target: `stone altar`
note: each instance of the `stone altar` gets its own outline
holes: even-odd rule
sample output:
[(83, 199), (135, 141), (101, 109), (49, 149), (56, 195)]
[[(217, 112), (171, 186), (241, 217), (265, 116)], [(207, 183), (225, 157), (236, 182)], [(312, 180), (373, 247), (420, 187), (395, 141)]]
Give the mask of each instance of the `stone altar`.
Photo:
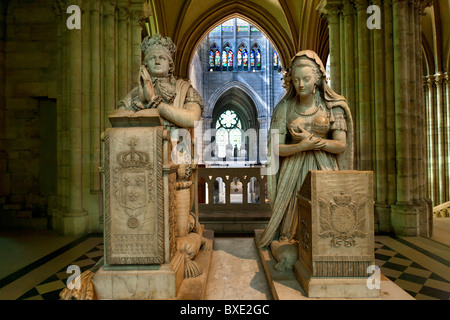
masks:
[(368, 289), (367, 280), (370, 275), (368, 271), (369, 266), (375, 265), (374, 250), (374, 225), (373, 171), (310, 171), (306, 177), (298, 194), (298, 233), (299, 237), (298, 254), (299, 258), (295, 264), (294, 271), (296, 276), (308, 297), (353, 297), (357, 298), (366, 297), (377, 298), (380, 294), (380, 288)]

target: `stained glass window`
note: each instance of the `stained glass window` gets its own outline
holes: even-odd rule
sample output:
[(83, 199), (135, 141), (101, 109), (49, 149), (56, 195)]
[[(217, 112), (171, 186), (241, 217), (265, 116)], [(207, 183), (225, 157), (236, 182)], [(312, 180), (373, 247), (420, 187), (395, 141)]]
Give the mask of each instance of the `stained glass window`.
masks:
[(243, 65), (244, 67), (248, 67), (248, 54), (246, 49), (243, 53)]
[(228, 143), (228, 134), (227, 130), (222, 127), (216, 131), (216, 144), (218, 151), (218, 157), (222, 158), (226, 156), (226, 146)]
[(223, 113), (220, 116), (218, 120), (218, 124), (222, 127), (229, 129), (236, 127), (239, 121), (239, 119), (234, 111), (230, 110), (228, 110)]
[(278, 67), (278, 62), (279, 64), (278, 59), (278, 55), (276, 51), (274, 51), (273, 54), (273, 65), (274, 67)]
[(255, 63), (255, 54), (254, 50), (251, 50), (250, 57), (250, 66), (253, 67), (254, 67)]
[(261, 53), (259, 49), (256, 52), (256, 66), (260, 68), (261, 66)]
[(240, 148), (242, 135), (241, 130), (238, 128), (233, 128), (235, 129), (231, 129), (229, 133), (230, 137), (230, 142), (233, 146), (237, 145), (239, 149)]
[(239, 118), (236, 113), (232, 110), (225, 110), (219, 117), (216, 123), (216, 144), (218, 148), (218, 157), (226, 157), (226, 146), (230, 143), (234, 146), (240, 147), (242, 143), (242, 129), (241, 122)]
[(240, 48), (237, 53), (237, 63), (238, 67), (241, 67), (242, 65), (242, 52)]
[(221, 63), (220, 62), (221, 58), (220, 60), (220, 54), (218, 50), (215, 52), (215, 65), (216, 67), (220, 66)]
[(214, 67), (215, 63), (214, 62), (214, 57), (215, 55), (213, 50), (211, 50), (209, 56), (209, 65), (210, 67)]
[(222, 53), (222, 65), (223, 67), (227, 67), (227, 52), (224, 50)]
[(233, 52), (234, 51), (230, 50), (228, 52), (228, 65), (229, 67), (233, 67)]

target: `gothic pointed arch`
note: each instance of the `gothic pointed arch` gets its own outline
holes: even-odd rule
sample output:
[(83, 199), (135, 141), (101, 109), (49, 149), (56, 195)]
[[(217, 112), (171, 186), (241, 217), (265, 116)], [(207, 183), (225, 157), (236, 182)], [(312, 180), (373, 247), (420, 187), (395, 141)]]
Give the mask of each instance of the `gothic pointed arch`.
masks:
[(203, 38), (218, 25), (232, 18), (239, 18), (248, 22), (256, 27), (269, 39), (276, 49), (283, 66), (295, 53), (295, 49), (289, 36), (273, 16), (263, 8), (253, 4), (250, 6), (244, 3), (228, 2), (224, 2), (211, 9), (206, 11), (197, 19), (196, 23), (191, 25), (185, 33), (188, 37), (178, 38), (176, 34), (173, 39), (177, 45), (177, 52), (175, 56), (175, 63), (178, 67), (178, 75), (185, 78), (189, 73), (189, 67), (194, 54), (197, 47)]
[(267, 109), (266, 105), (261, 98), (250, 86), (246, 86), (243, 82), (235, 81), (231, 81), (226, 83), (215, 90), (208, 100), (205, 105), (211, 107), (204, 110), (204, 117), (209, 118), (213, 117), (214, 106), (216, 106), (219, 99), (224, 96), (225, 93), (231, 91), (229, 90), (233, 88), (238, 89), (246, 94), (253, 101), (256, 111), (256, 116), (264, 115)]

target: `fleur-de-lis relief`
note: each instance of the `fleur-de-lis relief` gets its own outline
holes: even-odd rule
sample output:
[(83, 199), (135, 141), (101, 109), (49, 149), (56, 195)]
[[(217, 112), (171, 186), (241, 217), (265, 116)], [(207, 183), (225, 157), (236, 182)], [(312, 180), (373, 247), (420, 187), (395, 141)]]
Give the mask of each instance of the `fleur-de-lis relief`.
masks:
[(126, 175), (123, 179), (123, 182), (124, 186), (129, 186), (131, 181), (129, 177), (127, 176)]
[(133, 202), (137, 200), (136, 199), (138, 198), (138, 192), (137, 194), (136, 190), (132, 190), (128, 195), (129, 200)]
[(142, 186), (144, 184), (145, 180), (143, 176), (140, 176), (136, 178), (135, 181), (137, 186)]

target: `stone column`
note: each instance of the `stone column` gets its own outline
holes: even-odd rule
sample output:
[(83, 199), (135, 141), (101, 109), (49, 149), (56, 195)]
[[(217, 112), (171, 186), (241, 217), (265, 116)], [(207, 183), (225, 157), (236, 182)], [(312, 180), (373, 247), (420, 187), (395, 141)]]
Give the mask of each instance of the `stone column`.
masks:
[(444, 175), (449, 173), (445, 171), (447, 161), (446, 158), (445, 131), (446, 113), (444, 109), (444, 96), (443, 83), (444, 77), (442, 73), (437, 73), (434, 78), (436, 89), (436, 117), (437, 151), (437, 166), (438, 172), (437, 177), (439, 181), (438, 185), (439, 193), (437, 199), (438, 203), (435, 203), (434, 206), (440, 205), (445, 202), (445, 195), (448, 191), (446, 181), (449, 179)]
[(101, 176), (98, 168), (101, 166), (101, 122), (100, 118), (101, 108), (101, 53), (100, 48), (101, 44), (97, 40), (101, 38), (100, 13), (100, 1), (91, 2), (90, 29), (90, 60), (91, 64), (90, 73), (91, 74), (90, 81), (90, 164), (90, 188), (91, 192), (101, 194)]
[(406, 50), (407, 54), (406, 57), (407, 61), (408, 79), (407, 83), (409, 96), (408, 102), (410, 107), (409, 126), (409, 132), (411, 148), (411, 188), (412, 192), (411, 199), (415, 205), (417, 204), (419, 197), (419, 178), (418, 180), (419, 172), (418, 159), (420, 156), (420, 142), (418, 138), (418, 120), (420, 113), (418, 109), (418, 105), (416, 87), (416, 79), (421, 77), (416, 75), (416, 64), (415, 41), (415, 9), (412, 2), (407, 1), (405, 10), (407, 19), (406, 34), (407, 34), (406, 41), (407, 45)]
[[(381, 29), (374, 29), (373, 32), (374, 74), (374, 113), (375, 119), (374, 123), (375, 141), (375, 169), (374, 176), (376, 189), (375, 218), (378, 225), (378, 231), (390, 231), (390, 216), (389, 191), (387, 165), (388, 161), (387, 144), (387, 123), (386, 119), (387, 109), (385, 91), (386, 91), (385, 80), (385, 70), (382, 66), (386, 63), (384, 39), (384, 30), (385, 24), (383, 23)], [(373, 3), (382, 9), (382, 2), (378, 0)]]
[(367, 27), (367, 15), (366, 11), (369, 3), (365, 0), (359, 0), (355, 2), (357, 13), (357, 22), (356, 26), (358, 38), (357, 44), (357, 48), (358, 92), (358, 118), (359, 128), (356, 129), (359, 133), (358, 140), (355, 141), (358, 146), (359, 152), (358, 170), (370, 170), (372, 167), (372, 118), (371, 95), (371, 70), (370, 57), (371, 53), (369, 40), (370, 40), (369, 30)]
[(425, 120), (426, 120), (425, 126), (426, 134), (426, 164), (427, 176), (426, 185), (430, 198), (433, 199), (433, 190), (431, 182), (433, 177), (432, 166), (432, 162), (430, 161), (432, 158), (431, 148), (432, 144), (432, 132), (430, 124), (431, 122), (431, 113), (428, 84), (428, 78), (426, 75), (423, 79), (423, 84), (424, 100), (426, 111), (426, 116)]
[(348, 0), (343, 3), (344, 4), (342, 12), (343, 14), (344, 26), (343, 43), (344, 61), (343, 61), (345, 72), (344, 82), (342, 85), (342, 94), (346, 97), (352, 116), (357, 117), (355, 82), (355, 62), (356, 64), (355, 55), (355, 45), (354, 47), (355, 39), (354, 31), (355, 25), (355, 17), (356, 13), (354, 5)]
[[(414, 63), (415, 71), (416, 99), (418, 119), (416, 128), (417, 128), (417, 137), (425, 137), (422, 139), (418, 139), (418, 154), (417, 158), (418, 164), (418, 203), (420, 212), (419, 215), (419, 234), (428, 237), (432, 235), (432, 226), (433, 220), (432, 203), (426, 192), (427, 177), (426, 156), (427, 158), (426, 143), (427, 132), (426, 127), (426, 106), (424, 98), (423, 82), (419, 81), (423, 74), (422, 63)], [(423, 15), (422, 4), (418, 1), (413, 2), (414, 12), (414, 33), (415, 35), (413, 39), (415, 48), (415, 61), (423, 61), (422, 52), (422, 26), (421, 16)]]
[[(104, 77), (103, 78), (104, 83), (103, 88), (104, 100), (104, 106), (103, 123), (102, 130), (109, 126), (109, 121), (108, 116), (113, 110), (114, 112), (117, 103), (116, 86), (116, 59), (115, 30), (115, 1), (105, 1), (103, 4), (103, 22), (104, 20), (103, 33), (104, 48), (103, 55), (103, 64), (104, 68), (103, 73)], [(124, 98), (121, 97), (117, 99)]]
[(130, 13), (131, 35), (131, 68), (130, 72), (131, 76), (131, 88), (137, 86), (138, 82), (139, 70), (141, 63), (141, 38), (142, 28), (141, 26), (142, 6), (136, 5), (132, 5), (130, 8)]
[[(449, 147), (450, 141), (450, 116), (449, 112), (450, 104), (449, 79), (449, 76), (448, 71), (443, 74), (443, 85), (444, 97), (443, 101), (445, 106), (443, 110), (446, 110), (446, 131), (445, 136), (446, 134), (446, 139), (445, 143), (447, 150), (446, 161), (447, 159), (447, 174), (446, 179), (450, 179), (449, 175), (450, 173), (450, 145)], [(445, 197), (444, 202), (450, 201), (450, 197), (449, 193), (450, 191), (450, 187), (447, 187), (447, 193), (445, 194), (446, 198)]]
[(6, 14), (7, 4), (1, 1), (0, 6), (0, 204), (4, 203), (3, 197), (10, 194), (10, 174), (8, 171), (8, 155), (5, 150), (6, 132), (6, 112), (5, 89), (5, 52), (6, 30)]
[(118, 5), (118, 32), (117, 36), (118, 68), (117, 91), (118, 95), (118, 99), (124, 98), (129, 91), (129, 86), (128, 77), (130, 76), (128, 71), (128, 26), (129, 12), (127, 7), (127, 3), (119, 0)]
[(437, 136), (435, 132), (436, 130), (436, 104), (435, 100), (434, 79), (434, 75), (427, 76), (428, 98), (428, 113), (429, 143), (428, 147), (429, 151), (429, 167), (431, 173), (429, 179), (430, 193), (433, 195), (432, 200), (434, 206), (439, 201), (438, 196), (439, 192), (437, 180), (438, 170), (436, 159), (437, 159), (436, 147), (437, 145), (436, 140)]
[[(66, 15), (60, 14), (60, 21), (59, 25), (61, 49), (60, 62), (58, 65), (60, 67), (58, 76), (60, 85), (60, 100), (57, 106), (58, 109), (57, 114), (58, 119), (57, 128), (59, 134), (57, 143), (58, 147), (58, 156), (60, 156), (58, 160), (58, 190), (57, 199), (60, 199), (59, 212), (56, 213), (60, 219), (67, 209), (69, 201), (69, 169), (70, 159), (69, 148), (70, 144), (69, 139), (68, 109), (69, 101), (69, 80), (67, 76), (69, 72), (69, 41), (68, 37), (69, 31), (66, 26)], [(57, 230), (63, 230), (62, 220), (56, 219), (56, 226)], [(66, 12), (67, 5), (61, 5), (60, 9), (62, 14)]]
[(393, 3), (393, 38), (394, 70), (395, 102), (396, 147), (397, 185), (397, 200), (391, 211), (392, 224), (395, 232), (400, 235), (417, 235), (418, 231), (418, 213), (412, 202), (413, 198), (412, 189), (412, 166), (411, 139), (415, 138), (411, 136), (411, 106), (409, 101), (408, 60), (407, 56), (409, 43), (407, 34), (408, 30), (408, 13), (406, 0), (395, 0)]
[[(377, 65), (376, 67), (384, 68), (385, 74), (385, 92), (386, 114), (386, 145), (387, 159), (389, 159), (386, 164), (387, 168), (387, 187), (388, 203), (391, 204), (396, 202), (396, 163), (390, 159), (395, 158), (396, 151), (395, 134), (395, 115), (394, 100), (395, 96), (394, 87), (394, 71), (393, 67), (394, 63), (393, 46), (392, 41), (393, 27), (392, 0), (385, 0), (383, 3), (383, 10), (382, 14), (384, 18), (384, 25), (382, 25), (382, 29), (384, 42), (384, 65), (382, 66)], [(392, 227), (388, 228), (390, 229), (381, 230), (379, 231), (392, 232)], [(390, 220), (390, 213), (389, 215), (389, 222)]]
[(331, 4), (326, 4), (326, 14), (328, 19), (330, 50), (330, 70), (332, 81), (332, 88), (336, 93), (341, 94), (341, 59), (340, 36), (340, 19), (339, 15), (341, 10), (339, 5)]
[[(69, 198), (68, 208), (64, 215), (63, 233), (66, 235), (77, 235), (86, 233), (88, 225), (87, 212), (83, 209), (82, 182), (82, 156), (83, 152), (82, 147), (82, 105), (83, 101), (82, 92), (83, 86), (82, 82), (83, 78), (82, 59), (83, 50), (82, 35), (82, 30), (74, 29), (68, 33), (69, 49), (69, 71), (68, 75), (69, 85), (68, 91), (69, 97), (69, 127), (70, 145)], [(81, 5), (81, 1), (74, 1), (76, 5)]]

